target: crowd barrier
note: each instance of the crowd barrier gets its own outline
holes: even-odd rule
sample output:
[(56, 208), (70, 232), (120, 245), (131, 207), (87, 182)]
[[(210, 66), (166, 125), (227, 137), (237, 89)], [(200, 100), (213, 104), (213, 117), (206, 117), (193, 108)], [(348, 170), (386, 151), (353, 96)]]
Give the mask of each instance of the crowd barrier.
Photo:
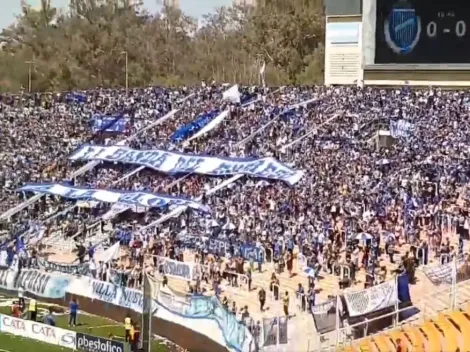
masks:
[[(435, 286), (449, 282), (435, 291), (418, 299), (412, 303), (400, 303), (392, 305), (384, 309), (380, 309), (368, 314), (360, 315), (355, 318), (350, 316), (348, 320), (341, 319), (337, 322), (345, 325), (344, 326), (318, 334), (318, 342), (319, 350), (324, 351), (333, 351), (342, 346), (348, 346), (359, 339), (379, 333), (392, 327), (397, 327), (405, 324), (409, 324), (413, 325), (424, 321), (440, 312), (455, 309), (460, 305), (466, 303), (470, 298), (469, 271), (466, 264), (462, 266), (457, 260), (440, 266), (440, 270), (444, 270), (445, 274), (450, 276), (450, 280), (441, 279)], [(344, 295), (360, 295), (360, 292), (356, 293), (349, 293)], [(455, 264), (455, 269), (451, 270), (448, 267)], [(340, 316), (337, 310), (336, 317)], [(334, 316), (334, 311), (330, 313)]]
[[(153, 300), (152, 313), (152, 332), (170, 340), (182, 347), (191, 351), (225, 351), (250, 352), (253, 348), (252, 337), (246, 326), (242, 324), (229, 312), (223, 307), (216, 297), (196, 296), (188, 296), (178, 300), (170, 298), (163, 291)], [(24, 270), (17, 272), (10, 270), (0, 270), (0, 292), (9, 295), (16, 295), (19, 287), (23, 287), (27, 296), (36, 298), (44, 302), (66, 306), (72, 298), (76, 298), (80, 304), (80, 309), (91, 314), (102, 316), (122, 323), (129, 312), (135, 319), (140, 320), (144, 301), (142, 291), (119, 286), (87, 277), (77, 277), (64, 274), (58, 275), (36, 270)]]
[(92, 350), (96, 352), (125, 352), (125, 343), (123, 342), (90, 335), (68, 330), (34, 321), (17, 318), (11, 316), (0, 314), (0, 332), (34, 340), (65, 348), (68, 348), (74, 351)]

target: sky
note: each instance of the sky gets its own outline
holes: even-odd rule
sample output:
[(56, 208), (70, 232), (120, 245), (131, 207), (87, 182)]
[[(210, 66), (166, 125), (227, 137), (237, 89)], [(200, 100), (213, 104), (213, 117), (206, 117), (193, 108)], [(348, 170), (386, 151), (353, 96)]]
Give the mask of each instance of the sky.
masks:
[[(180, 6), (184, 13), (194, 17), (199, 17), (204, 14), (212, 12), (215, 7), (232, 5), (232, 0), (180, 0)], [(2, 4), (2, 11), (0, 11), (0, 30), (8, 26), (14, 22), (15, 18), (21, 11), (20, 0), (0, 0)], [(152, 12), (154, 12), (158, 10), (157, 0), (143, 0), (145, 8)], [(59, 8), (65, 8), (68, 4), (70, 0), (52, 0), (52, 5)], [(38, 6), (41, 0), (27, 0), (27, 2), (33, 6)]]

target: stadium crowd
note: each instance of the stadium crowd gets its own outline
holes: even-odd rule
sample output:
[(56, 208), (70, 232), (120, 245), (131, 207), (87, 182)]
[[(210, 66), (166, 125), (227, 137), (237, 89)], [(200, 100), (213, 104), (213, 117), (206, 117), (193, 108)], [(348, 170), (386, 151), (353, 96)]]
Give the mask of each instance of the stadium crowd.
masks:
[[(469, 218), (465, 209), (466, 185), (469, 176), (467, 136), (470, 93), (457, 91), (361, 88), (357, 87), (282, 87), (278, 89), (243, 88), (241, 104), (223, 99), (224, 86), (205, 86), (198, 88), (167, 89), (151, 88), (126, 91), (106, 90), (39, 96), (2, 97), (0, 104), (0, 129), (8, 133), (1, 140), (0, 203), (4, 212), (33, 195), (16, 192), (17, 188), (26, 183), (68, 182), (74, 185), (103, 189), (142, 190), (175, 196), (197, 197), (213, 211), (210, 215), (187, 209), (156, 227), (148, 226), (172, 209), (149, 209), (145, 212), (130, 210), (112, 215), (112, 237), (131, 249), (134, 258), (144, 258), (144, 254), (169, 255), (182, 260), (185, 247), (196, 251), (198, 259), (213, 268), (218, 267), (220, 253), (209, 253), (203, 242), (213, 238), (229, 241), (230, 245), (225, 257), (235, 257), (234, 245), (249, 243), (264, 248), (266, 259), (274, 262), (277, 273), (286, 270), (292, 274), (294, 258), (302, 252), (308, 269), (310, 292), (320, 271), (333, 272), (336, 263), (347, 263), (351, 268), (353, 282), (356, 270), (367, 270), (369, 286), (386, 279), (386, 273), (379, 260), (384, 254), (409, 274), (412, 281), (415, 265), (424, 264), (443, 253), (462, 254), (464, 241), (468, 240)], [(292, 186), (282, 182), (244, 176), (214, 192), (209, 191), (229, 178), (190, 174), (167, 175), (133, 165), (102, 162), (90, 171), (80, 174), (75, 172), (85, 164), (67, 160), (67, 156), (83, 143), (112, 145), (121, 142), (137, 149), (163, 149), (189, 153), (233, 157), (273, 157), (305, 173), (300, 181)], [(61, 228), (63, 236), (71, 236), (79, 232), (85, 240), (88, 226), (97, 222), (111, 210), (112, 204), (95, 204), (87, 209), (76, 207), (74, 202), (46, 195), (41, 201), (10, 217), (4, 228), (9, 240), (32, 224), (40, 223), (47, 228), (46, 237), (55, 228)], [(218, 126), (201, 137), (192, 140), (171, 138), (178, 129), (204, 114), (229, 109), (230, 115)], [(113, 115), (121, 114), (130, 119), (129, 128), (123, 133), (92, 132), (91, 125), (95, 114)], [(230, 281), (230, 271), (249, 275), (263, 264), (261, 258), (251, 255), (225, 265), (231, 268), (220, 275)], [(180, 109), (174, 116), (130, 139), (131, 135), (157, 121), (173, 109)], [(387, 143), (377, 142), (374, 137), (379, 129), (392, 131)], [(396, 258), (395, 247), (405, 244), (411, 247), (404, 257)], [(136, 270), (125, 280), (138, 287), (140, 272)], [(448, 235), (454, 227), (460, 236), (459, 243), (449, 242)], [(215, 278), (214, 273), (207, 273), (208, 278)], [(100, 270), (100, 278), (107, 271)]]

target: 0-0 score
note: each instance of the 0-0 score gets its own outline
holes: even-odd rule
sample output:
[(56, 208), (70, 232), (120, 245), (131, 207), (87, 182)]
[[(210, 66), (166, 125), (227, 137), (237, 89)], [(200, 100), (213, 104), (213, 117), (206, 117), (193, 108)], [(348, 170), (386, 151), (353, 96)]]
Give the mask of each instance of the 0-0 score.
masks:
[[(466, 35), (466, 24), (464, 20), (460, 20), (455, 23), (453, 30), (456, 36), (460, 38)], [(438, 34), (438, 26), (436, 21), (430, 21), (426, 27), (427, 36), (430, 38), (435, 38)], [(455, 18), (455, 14), (454, 11), (445, 12), (441, 11), (443, 12), (438, 12), (437, 16), (439, 19), (450, 18)], [(452, 28), (444, 28), (441, 33), (447, 34), (452, 32)], [(445, 27), (450, 27), (446, 25)]]

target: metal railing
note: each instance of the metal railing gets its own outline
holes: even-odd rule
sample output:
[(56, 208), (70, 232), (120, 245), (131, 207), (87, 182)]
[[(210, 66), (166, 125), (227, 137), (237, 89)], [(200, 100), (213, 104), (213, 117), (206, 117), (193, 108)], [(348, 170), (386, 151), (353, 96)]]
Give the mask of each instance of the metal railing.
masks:
[[(388, 330), (409, 324), (413, 325), (420, 324), (440, 312), (455, 309), (460, 305), (470, 301), (470, 280), (466, 280), (459, 283), (454, 283), (426, 295), (410, 306), (397, 309), (383, 315), (354, 324), (345, 326), (336, 331), (318, 335), (317, 346), (319, 351), (333, 351), (340, 347), (344, 347), (353, 344), (363, 338), (370, 337)], [(464, 294), (465, 288), (468, 288), (468, 294)], [(462, 293), (462, 297), (458, 296)]]

